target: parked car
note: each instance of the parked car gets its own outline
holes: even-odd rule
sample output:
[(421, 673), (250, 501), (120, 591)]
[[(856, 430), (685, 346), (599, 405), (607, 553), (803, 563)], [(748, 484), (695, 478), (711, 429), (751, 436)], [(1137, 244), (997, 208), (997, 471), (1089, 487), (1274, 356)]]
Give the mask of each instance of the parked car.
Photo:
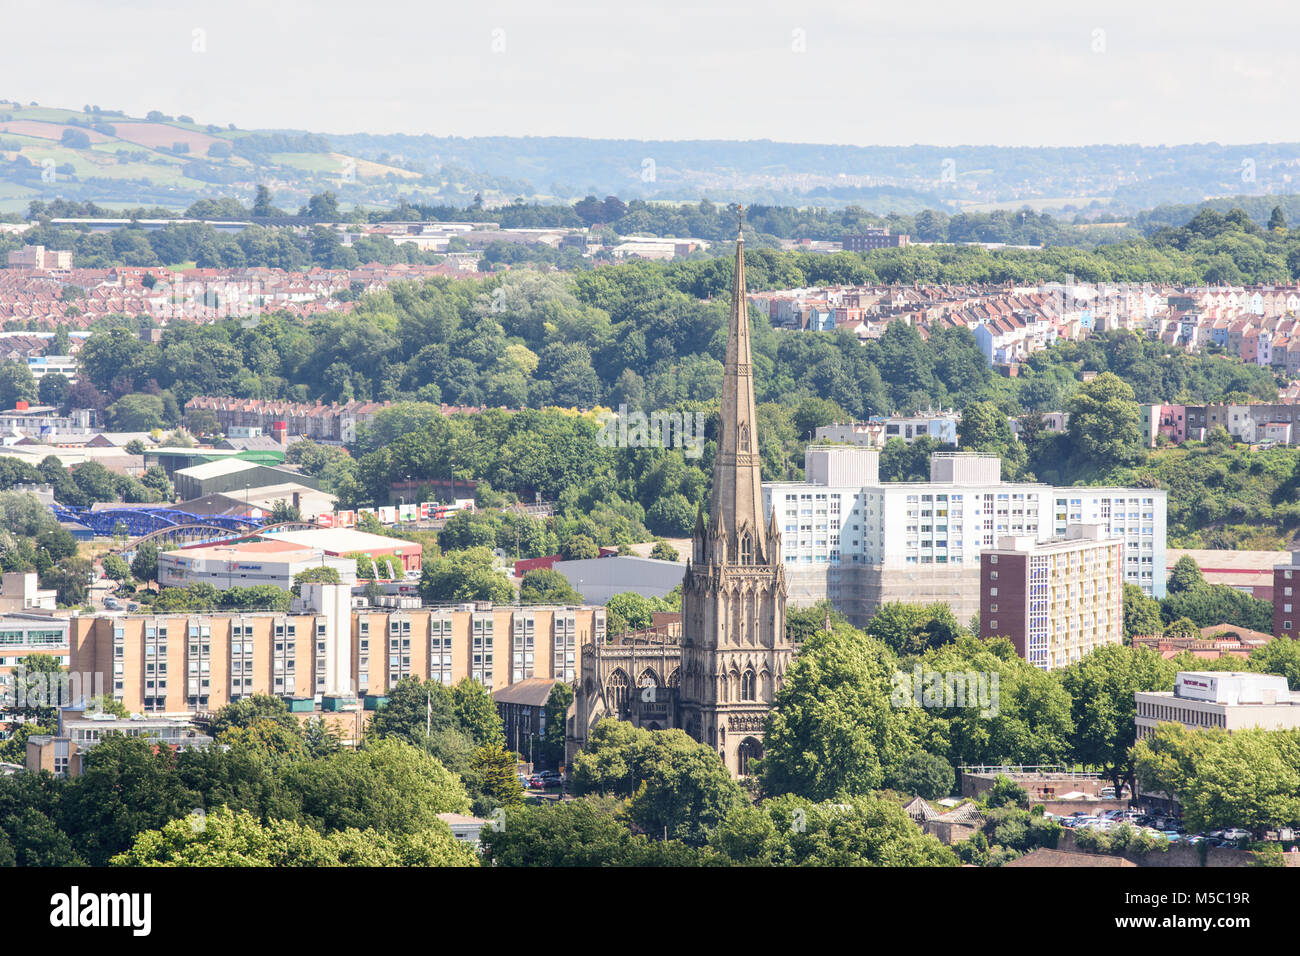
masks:
[(1237, 841), (1251, 837), (1251, 832), (1240, 828), (1232, 828), (1225, 831), (1223, 835), (1225, 840), (1232, 841)]
[(1181, 836), (1176, 830), (1163, 830), (1163, 836), (1171, 843), (1175, 843), (1181, 841)]

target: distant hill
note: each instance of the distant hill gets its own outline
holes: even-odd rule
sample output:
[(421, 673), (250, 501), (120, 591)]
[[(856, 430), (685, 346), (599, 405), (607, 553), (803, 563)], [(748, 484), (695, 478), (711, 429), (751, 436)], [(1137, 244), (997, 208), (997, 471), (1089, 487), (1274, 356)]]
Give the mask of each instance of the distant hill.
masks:
[(1300, 193), (1300, 150), (1293, 144), (1160, 146), (1104, 145), (1071, 148), (887, 146), (867, 147), (748, 141), (653, 141), (534, 137), (457, 137), (361, 133), (328, 136), (293, 130), (254, 131), (208, 125), (155, 113), (140, 118), (87, 106), (79, 111), (0, 101), (0, 212), (21, 212), (32, 199), (90, 200), (105, 206), (161, 206), (181, 210), (200, 198), (236, 197), (248, 203), (257, 184), (269, 185), (280, 207), (292, 212), (313, 193), (332, 189), (344, 205), (395, 206), (399, 201), (464, 207), (480, 195), (485, 203), (572, 201), (589, 194), (653, 200), (731, 202), (839, 208), (855, 204), (875, 213), (913, 214), (927, 208), (953, 212), (1029, 208), (1070, 213), (1124, 215), (1158, 206), (1194, 206), (1215, 197), (1253, 196), (1263, 206), (1272, 195)]

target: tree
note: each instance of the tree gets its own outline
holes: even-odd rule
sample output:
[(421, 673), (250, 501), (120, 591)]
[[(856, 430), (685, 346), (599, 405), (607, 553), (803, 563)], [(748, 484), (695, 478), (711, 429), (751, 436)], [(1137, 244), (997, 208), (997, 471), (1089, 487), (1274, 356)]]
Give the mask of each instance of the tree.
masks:
[(520, 604), (543, 604), (574, 605), (583, 604), (583, 597), (575, 590), (564, 575), (552, 569), (539, 568), (526, 573), (521, 581), (520, 592)]
[(172, 820), (160, 829), (141, 832), (129, 849), (111, 859), (113, 866), (254, 867), (391, 866), (474, 866), (477, 862), (471, 849), (457, 842), (445, 823), (411, 835), (352, 829), (326, 834), (294, 821), (273, 819), (264, 823), (246, 810), (235, 812), (223, 805), (209, 813)]
[(340, 578), (337, 568), (330, 566), (320, 566), (306, 569), (294, 575), (292, 587), (292, 593), (296, 596), (300, 596), (302, 585), (311, 583), (340, 584)]
[(880, 606), (867, 625), (866, 632), (901, 656), (910, 656), (951, 643), (966, 633), (947, 604), (939, 603), (927, 605), (890, 602)]
[(371, 735), (381, 738), (395, 738), (423, 748), (427, 735), (460, 728), (451, 688), (437, 681), (424, 681), (413, 675), (401, 679), (389, 691), (387, 704), (375, 713), (368, 728)]
[(343, 751), (321, 759), (294, 762), (285, 771), (286, 790), (299, 798), (303, 822), (323, 832), (352, 828), (394, 833), (416, 833), (437, 825), (439, 813), (469, 811), (469, 799), (459, 778), (431, 756), (401, 741), (386, 738), (370, 741), (359, 751)]
[(69, 782), (62, 799), (61, 825), (73, 838), (81, 854), (93, 865), (104, 865), (113, 856), (129, 847), (138, 832), (163, 826), (167, 821), (187, 813), (192, 807), (173, 772), (175, 753), (169, 746), (156, 744), (148, 739), (110, 734), (84, 755), (82, 774)]
[(430, 602), (490, 601), (499, 604), (509, 604), (514, 596), (514, 589), (504, 575), (495, 568), (492, 554), (484, 548), (475, 548), (464, 551), (451, 552), (423, 565), (420, 588), (422, 596)]
[(158, 550), (157, 545), (150, 541), (145, 541), (138, 545), (130, 566), (131, 572), (135, 579), (145, 583), (158, 580)]
[(48, 372), (40, 378), (38, 386), (38, 398), (41, 404), (59, 407), (67, 400), (71, 387), (69, 380), (60, 372)]
[[(59, 705), (70, 702), (60, 699), (59, 675), (64, 671), (57, 656), (43, 654), (29, 654), (19, 659), (12, 675), (13, 704), (5, 708), (28, 719), (47, 725), (55, 723)], [(17, 762), (25, 762), (25, 751), (22, 760)]]
[(561, 554), (565, 561), (593, 559), (599, 557), (599, 548), (595, 541), (586, 535), (578, 534), (570, 537), (561, 545)]
[(1293, 826), (1300, 822), (1300, 771), (1297, 766), (1300, 750), (1293, 735), (1261, 730), (1246, 730), (1219, 737), (1197, 763), (1196, 771), (1187, 781), (1182, 796), (1188, 829), (1206, 830), (1217, 827), (1243, 827), (1252, 831), (1257, 838), (1268, 827)]
[(1170, 690), (1175, 676), (1173, 666), (1153, 651), (1121, 645), (1110, 645), (1096, 649), (1077, 662), (1057, 672), (1061, 684), (1071, 696), (1074, 727), (1073, 754), (1076, 760), (1099, 769), (1114, 784), (1117, 794), (1125, 782), (1133, 782), (1133, 766), (1130, 750), (1135, 738), (1136, 692)]
[(85, 603), (89, 589), (90, 578), (94, 568), (88, 559), (80, 558), (66, 558), (60, 563), (49, 568), (40, 578), (42, 587), (55, 590), (57, 602), (65, 606), (75, 606)]
[(130, 567), (124, 559), (118, 555), (110, 552), (104, 556), (101, 562), (103, 570), (106, 576), (120, 584), (125, 583), (130, 579), (131, 575)]
[(650, 558), (658, 560), (671, 561), (675, 562), (679, 560), (679, 551), (665, 541), (656, 541), (650, 553)]
[(563, 681), (557, 681), (550, 692), (544, 708), (543, 717), (544, 726), (539, 754), (543, 765), (550, 768), (558, 768), (564, 763), (566, 754), (566, 717), (568, 709), (574, 698), (574, 692), (571, 685)]
[(1189, 555), (1183, 555), (1177, 561), (1170, 572), (1167, 585), (1168, 594), (1177, 594), (1190, 591), (1206, 585), (1206, 581), (1196, 561)]
[(1139, 586), (1126, 583), (1123, 588), (1124, 629), (1125, 637), (1130, 641), (1136, 636), (1160, 635), (1163, 628), (1161, 618), (1159, 601), (1147, 595)]
[(921, 831), (897, 804), (875, 796), (848, 796), (820, 802), (789, 795), (765, 801), (759, 808), (738, 805), (711, 837), (710, 845), (737, 864), (791, 866), (958, 866), (957, 857), (936, 838)]
[(232, 728), (250, 728), (265, 720), (269, 720), (288, 732), (300, 734), (300, 725), (281, 698), (266, 694), (255, 694), (225, 705), (217, 710), (210, 723), (210, 732), (215, 738)]
[(0, 361), (0, 408), (13, 409), (19, 401), (35, 402), (38, 397), (38, 389), (36, 381), (27, 363), (14, 360)]
[(1113, 373), (1104, 372), (1080, 388), (1069, 401), (1069, 436), (1079, 460), (1103, 472), (1116, 467), (1140, 463), (1147, 456), (1140, 423), (1140, 415), (1133, 388)]
[(890, 788), (932, 800), (944, 798), (952, 794), (956, 781), (955, 772), (951, 764), (943, 757), (923, 752), (909, 754), (894, 772), (889, 781)]
[(763, 791), (768, 794), (796, 793), (813, 800), (828, 800), (844, 793), (865, 793), (879, 789), (907, 754), (918, 749), (909, 729), (907, 712), (891, 704), (891, 653), (877, 641), (843, 627), (811, 634), (790, 666), (766, 725), (760, 775)]
[(741, 790), (712, 748), (695, 742), (682, 730), (650, 731), (609, 719), (596, 723), (586, 750), (575, 758), (571, 776), (572, 790), (577, 794), (608, 794), (629, 799), (628, 818), (646, 833), (701, 846), (709, 834), (743, 798)]
[(626, 825), (618, 819), (616, 805), (608, 800), (576, 799), (538, 805), (523, 805), (506, 810), (501, 826), (484, 826), (480, 836), (485, 865), (518, 867), (619, 866), (655, 865), (659, 860), (646, 836), (632, 834)]
[(479, 747), (504, 743), (504, 727), (491, 693), (482, 683), (468, 677), (461, 680), (452, 690), (453, 708), (458, 725)]
[(1285, 232), (1287, 229), (1287, 224), (1284, 212), (1280, 206), (1273, 206), (1268, 223), (1268, 230), (1275, 231)]
[(523, 790), (518, 777), (516, 756), (500, 743), (490, 743), (480, 747), (475, 751), (472, 766), (482, 797), (492, 809), (520, 805), (523, 801)]

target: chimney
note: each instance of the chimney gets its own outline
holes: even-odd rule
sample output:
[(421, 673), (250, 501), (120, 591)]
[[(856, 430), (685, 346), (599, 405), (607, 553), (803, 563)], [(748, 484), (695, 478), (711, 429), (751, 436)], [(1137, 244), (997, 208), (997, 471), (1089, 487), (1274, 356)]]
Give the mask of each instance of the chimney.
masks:
[(274, 421), (272, 429), (272, 435), (277, 442), (282, 445), (287, 445), (287, 425), (285, 421)]

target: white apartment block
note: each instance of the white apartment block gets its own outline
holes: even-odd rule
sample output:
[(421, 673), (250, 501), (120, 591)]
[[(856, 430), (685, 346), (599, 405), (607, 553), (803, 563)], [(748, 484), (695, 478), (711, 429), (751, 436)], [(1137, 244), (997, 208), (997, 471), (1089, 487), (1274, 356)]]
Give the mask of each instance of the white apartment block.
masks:
[(855, 622), (869, 618), (878, 604), (893, 600), (948, 601), (961, 620), (978, 612), (980, 554), (1005, 536), (1027, 536), (1042, 541), (1065, 537), (1069, 525), (1098, 524), (1124, 543), (1124, 580), (1159, 598), (1165, 590), (1166, 492), (1158, 489), (1055, 487), (1043, 484), (1002, 482), (1000, 458), (957, 452), (935, 453), (929, 482), (882, 482), (879, 477), (879, 452), (861, 446), (809, 446), (806, 452), (806, 481), (764, 484), (765, 513), (776, 510), (792, 603), (800, 607), (828, 598)]

